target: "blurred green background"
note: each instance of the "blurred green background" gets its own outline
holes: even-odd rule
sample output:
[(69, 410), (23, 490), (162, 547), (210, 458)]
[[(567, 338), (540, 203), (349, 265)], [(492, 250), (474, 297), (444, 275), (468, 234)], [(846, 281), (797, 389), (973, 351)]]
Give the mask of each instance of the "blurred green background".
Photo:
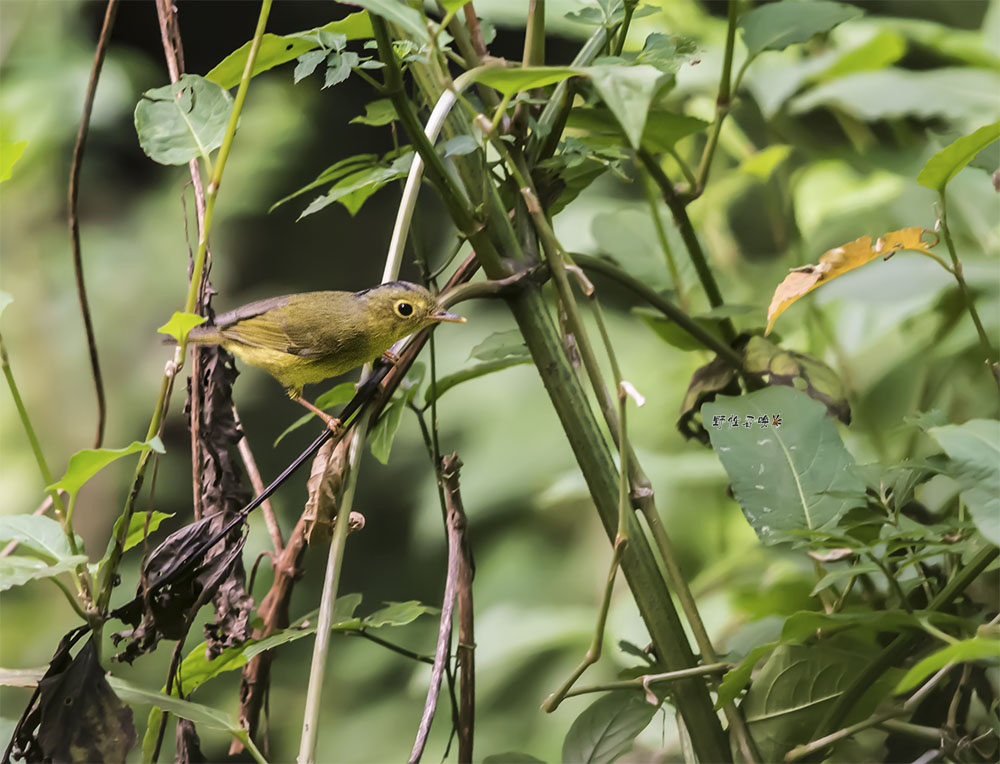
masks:
[[(788, 270), (854, 238), (910, 226), (934, 227), (934, 195), (913, 180), (927, 158), (952, 138), (999, 118), (1000, 3), (964, 0), (953, 2), (861, 2), (867, 16), (837, 28), (828, 38), (763, 56), (749, 69), (706, 194), (689, 208), (728, 303), (750, 306), (735, 319), (741, 329), (760, 328), (774, 287)], [(477, 757), (514, 749), (557, 760), (565, 730), (590, 699), (573, 697), (549, 717), (538, 706), (579, 661), (589, 641), (611, 552), (534, 367), (525, 365), (454, 388), (441, 399), (441, 449), (458, 451), (476, 566)], [(71, 266), (65, 199), (71, 152), (103, 11), (102, 3), (4, 0), (0, 5), (0, 118), (4, 137), (29, 143), (10, 180), (0, 185), (0, 288), (14, 296), (2, 326), (13, 370), (54, 474), (94, 437), (94, 398)], [(98, 91), (81, 182), (81, 226), (86, 275), (109, 403), (107, 447), (142, 439), (169, 352), (155, 331), (184, 300), (193, 204), (184, 169), (156, 166), (140, 151), (131, 116), (141, 92), (167, 82), (153, 4), (123, 2)], [(397, 185), (382, 190), (353, 218), (337, 204), (296, 223), (308, 196), (267, 213), (269, 207), (342, 157), (392, 148), (392, 129), (348, 124), (375, 95), (356, 77), (325, 91), (314, 77), (293, 87), (290, 64), (254, 78), (220, 196), (211, 240), (219, 311), (265, 296), (320, 288), (359, 289), (378, 281), (398, 199)], [(939, 341), (954, 285), (932, 261), (906, 253), (850, 274), (791, 308), (775, 327), (786, 347), (820, 356), (838, 370), (851, 390), (856, 424), (842, 433), (859, 462), (899, 460), (912, 441), (903, 418), (933, 406), (957, 421), (995, 413), (966, 315)], [(803, 558), (761, 548), (727, 491), (725, 474), (712, 451), (681, 439), (674, 422), (691, 374), (709, 355), (672, 348), (636, 319), (628, 296), (598, 280), (624, 374), (648, 399), (630, 419), (632, 435), (719, 650), (742, 651), (773, 636), (777, 614), (810, 606), (811, 572)], [(446, 548), (432, 472), (415, 419), (407, 414), (387, 467), (366, 456), (356, 502), (368, 525), (349, 540), (341, 591), (363, 593), (362, 615), (393, 599), (440, 604)], [(363, 641), (334, 637), (319, 750), (337, 761), (391, 761), (406, 756), (419, 720), (430, 669)], [(708, 309), (665, 207), (658, 208), (680, 266), (680, 284), (672, 284), (641, 185), (605, 175), (554, 221), (567, 250), (610, 255), (650, 285), (684, 295), (695, 313)], [(711, 120), (725, 29), (725, 3), (659, 0), (660, 12), (635, 21), (628, 42), (637, 49), (651, 31), (682, 35), (696, 43), (697, 57), (680, 69), (666, 106)], [(949, 211), (960, 255), (991, 337), (998, 326), (998, 205), (986, 172), (969, 167), (949, 185)], [(38, 582), (4, 593), (0, 602), (0, 666), (45, 665), (74, 616), (54, 585)], [(272, 379), (251, 368), (236, 383), (235, 400), (265, 480), (280, 471), (313, 436), (314, 426), (271, 444), (299, 412)], [(203, 74), (252, 35), (258, 5), (244, 2), (181, 2), (179, 15), (188, 71)], [(289, 760), (296, 749), (311, 642), (306, 639), (279, 650), (270, 701), (272, 757)], [(0, 513), (31, 512), (42, 499), (41, 481), (7, 392), (0, 394)], [(189, 458), (181, 392), (176, 389), (152, 505), (181, 523), (190, 515)], [(123, 503), (132, 463), (125, 459), (87, 484), (75, 511), (77, 529), (96, 558)], [(468, 324), (442, 327), (435, 336), (439, 375), (464, 367), (472, 348), (494, 332), (515, 328), (502, 304), (467, 305)], [(621, 638), (643, 647), (649, 640), (623, 585), (614, 597), (604, 656), (583, 681), (607, 680), (635, 661), (616, 647)], [(451, 227), (433, 194), (424, 190), (413, 231), (418, 245), (434, 263), (452, 246)], [(524, 3), (493, 0), (475, 6), (499, 28), (492, 54), (520, 60)], [(267, 31), (285, 34), (321, 25), (349, 10), (336, 4), (282, 1), (273, 10)], [(562, 18), (578, 2), (549, 2), (548, 62), (567, 62), (589, 30)], [(293, 618), (317, 606), (325, 551), (310, 551), (293, 603)], [(165, 649), (113, 672), (150, 688), (162, 685), (170, 652)], [(632, 761), (677, 744), (673, 719), (666, 715), (643, 733)], [(382, 636), (431, 654), (437, 622), (428, 617)], [(305, 477), (289, 482), (273, 500), (286, 533), (302, 509)], [(236, 711), (238, 674), (205, 685), (193, 699)], [(441, 705), (426, 760), (441, 758), (449, 734), (449, 710)], [(27, 692), (0, 690), (0, 715), (7, 726), (21, 714)], [(270, 543), (257, 518), (247, 548), (247, 567)], [(791, 147), (780, 163), (745, 161), (773, 144)], [(221, 759), (229, 741), (202, 731), (208, 758)], [(832, 68), (867, 43), (862, 71)], [(701, 136), (678, 145), (685, 158), (699, 156)], [(271, 576), (265, 561), (253, 592), (262, 597)], [(128, 594), (135, 582), (134, 559), (118, 598)], [(402, 276), (417, 279), (411, 262)]]

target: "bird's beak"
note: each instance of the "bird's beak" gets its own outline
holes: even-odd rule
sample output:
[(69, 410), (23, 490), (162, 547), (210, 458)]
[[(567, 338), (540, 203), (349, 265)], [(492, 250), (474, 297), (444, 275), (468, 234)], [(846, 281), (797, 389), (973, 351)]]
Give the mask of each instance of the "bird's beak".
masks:
[(442, 309), (432, 315), (431, 317), (434, 321), (447, 322), (463, 323), (468, 320), (464, 317), (448, 312)]

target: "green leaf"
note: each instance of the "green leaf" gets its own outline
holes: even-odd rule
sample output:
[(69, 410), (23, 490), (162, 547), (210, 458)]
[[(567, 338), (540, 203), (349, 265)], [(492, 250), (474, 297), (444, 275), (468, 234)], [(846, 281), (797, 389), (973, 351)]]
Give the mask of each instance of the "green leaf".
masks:
[(521, 91), (537, 88), (556, 83), (578, 74), (578, 71), (570, 67), (555, 67), (538, 66), (534, 67), (506, 68), (492, 68), (484, 70), (476, 76), (476, 81), (499, 91), (505, 95), (512, 96)]
[(582, 762), (601, 763), (611, 762), (631, 750), (635, 738), (649, 723), (660, 706), (647, 702), (643, 693), (615, 691), (604, 695), (585, 709), (574, 721), (564, 740), (562, 752), (562, 761), (571, 764)]
[(320, 210), (335, 202), (341, 203), (353, 217), (368, 198), (392, 180), (407, 176), (412, 159), (412, 153), (407, 153), (396, 160), (388, 167), (378, 165), (352, 173), (338, 181), (325, 195), (315, 198), (299, 216), (299, 220)]
[(741, 704), (750, 732), (757, 743), (763, 761), (782, 761), (784, 754), (794, 746), (810, 739), (814, 730), (834, 701), (870, 665), (870, 656), (836, 648), (822, 642), (807, 646), (788, 644), (778, 646), (771, 654), (752, 684)]
[(372, 429), (369, 438), (371, 453), (383, 465), (387, 464), (395, 436), (401, 423), (402, 417), (406, 407), (402, 400), (394, 398), (387, 406), (376, 424)]
[(531, 364), (531, 357), (510, 356), (492, 361), (487, 361), (448, 375), (438, 378), (433, 386), (429, 387), (425, 393), (424, 400), (425, 405), (429, 405), (434, 401), (438, 399), (448, 390), (464, 382), (515, 366)]
[(333, 182), (353, 172), (377, 165), (380, 159), (374, 154), (362, 154), (352, 156), (339, 161), (327, 168), (313, 181), (291, 194), (281, 199), (269, 208), (269, 212), (290, 200), (313, 189)]
[(520, 359), (527, 359), (531, 357), (520, 330), (511, 330), (492, 333), (470, 351), (469, 357), (484, 361), (494, 361), (506, 358), (513, 357)]
[(380, 99), (369, 103), (365, 107), (365, 115), (355, 117), (349, 122), (373, 126), (382, 126), (391, 123), (399, 118), (390, 99)]
[(73, 555), (68, 539), (59, 522), (43, 515), (16, 514), (14, 515), (0, 516), (0, 546), (14, 540), (22, 547), (30, 550), (48, 562), (55, 562)]
[(196, 75), (184, 74), (178, 82), (144, 92), (135, 110), (134, 120), (140, 144), (144, 152), (156, 162), (167, 165), (181, 165), (201, 156), (208, 162), (210, 153), (222, 144), (233, 103), (231, 95), (219, 85)]
[(125, 456), (150, 449), (162, 454), (164, 450), (162, 443), (157, 436), (147, 442), (135, 441), (126, 447), (118, 449), (83, 449), (72, 455), (65, 473), (56, 483), (46, 487), (46, 490), (60, 490), (68, 492), (72, 495), (77, 493), (83, 485), (102, 469), (114, 461)]
[(494, 754), (487, 756), (483, 759), (483, 764), (546, 764), (543, 760), (534, 757), (528, 754), (520, 752), (504, 752), (506, 753)]
[[(670, 151), (678, 140), (705, 129), (708, 123), (700, 119), (660, 109), (653, 109), (648, 112), (642, 135), (642, 145), (653, 153), (661, 153)], [(617, 120), (605, 109), (579, 107), (571, 110), (567, 122), (568, 127), (578, 128), (599, 134), (622, 134), (622, 129)]]
[[(254, 64), (253, 77), (278, 65), (294, 60), (305, 53), (320, 47), (320, 36), (322, 32), (341, 34), (349, 40), (372, 38), (372, 30), (368, 14), (364, 11), (359, 11), (318, 28), (284, 36), (264, 34)], [(218, 63), (205, 77), (229, 90), (239, 83), (245, 67), (251, 44), (249, 41)]]
[(895, 31), (886, 29), (880, 32), (861, 45), (847, 52), (828, 68), (817, 75), (817, 79), (826, 81), (857, 72), (881, 69), (893, 64), (904, 56), (907, 47), (906, 40)]
[(181, 312), (175, 311), (169, 321), (165, 324), (157, 329), (157, 332), (163, 334), (173, 337), (177, 343), (183, 342), (186, 338), (191, 329), (205, 322), (206, 318), (202, 316), (185, 312)]
[(1000, 640), (984, 638), (977, 636), (947, 646), (933, 653), (920, 661), (907, 672), (894, 689), (894, 694), (906, 692), (915, 687), (926, 678), (950, 663), (960, 663), (990, 659), (994, 661), (1000, 660)]
[(54, 577), (73, 570), (78, 566), (86, 564), (88, 558), (84, 555), (67, 556), (52, 564), (37, 558), (13, 554), (5, 557), (0, 557), (0, 592), (36, 579)]
[(362, 620), (363, 627), (372, 628), (379, 628), (385, 626), (400, 626), (409, 624), (422, 615), (439, 612), (438, 608), (425, 605), (415, 600), (403, 602), (387, 602), (385, 607), (366, 617)]
[(430, 41), (426, 20), (420, 13), (399, 0), (352, 0), (352, 4), (357, 5), (410, 33), (419, 43), (425, 43)]
[(784, 144), (775, 144), (752, 154), (740, 163), (739, 170), (754, 176), (763, 181), (768, 179), (773, 173), (775, 169), (789, 157), (793, 150), (792, 146)]
[(759, 661), (778, 646), (780, 642), (771, 642), (754, 647), (740, 663), (724, 675), (719, 685), (717, 700), (714, 708), (719, 709), (736, 699), (746, 686), (750, 679), (754, 668)]
[(984, 126), (971, 133), (956, 140), (929, 159), (917, 176), (917, 182), (924, 186), (941, 192), (949, 181), (974, 158), (978, 153), (1000, 137), (1000, 120), (992, 124)]
[[(709, 433), (712, 445), (730, 478), (734, 494), (751, 526), (765, 544), (788, 542), (787, 532), (806, 529), (813, 530), (831, 526), (857, 502), (842, 495), (864, 496), (865, 485), (848, 469), (855, 461), (843, 444), (832, 420), (827, 416), (823, 405), (791, 387), (777, 386), (738, 397), (721, 396), (702, 407), (702, 420)], [(775, 417), (779, 418), (780, 426), (774, 427)]]
[(320, 63), (324, 61), (328, 55), (326, 50), (320, 49), (307, 52), (298, 57), (298, 63), (293, 71), (293, 82), (296, 84), (312, 74)]
[(346, 80), (349, 76), (353, 68), (359, 64), (360, 60), (359, 55), (351, 51), (345, 51), (343, 52), (334, 52), (330, 54), (327, 61), (328, 65), (324, 80), (323, 89), (336, 85)]
[(606, 65), (589, 67), (585, 70), (598, 92), (621, 126), (632, 147), (639, 149), (652, 99), (664, 84), (671, 79), (653, 66), (645, 65), (632, 66)]
[(949, 461), (946, 470), (961, 486), (961, 497), (969, 508), (973, 521), (982, 534), (994, 544), (1000, 544), (1000, 424), (997, 420), (975, 419), (960, 425), (950, 425), (929, 428), (928, 432), (934, 437), (949, 456)]
[(13, 167), (21, 157), (27, 145), (27, 141), (11, 142), (0, 136), (0, 182), (7, 180), (12, 176)]
[[(168, 696), (160, 692), (142, 688), (123, 679), (109, 675), (107, 679), (110, 686), (121, 700), (130, 704), (150, 704), (209, 729), (223, 730), (240, 740), (249, 748), (254, 749), (257, 761), (264, 761), (263, 757), (233, 716), (209, 706)], [(148, 729), (143, 741), (143, 753), (147, 755), (147, 745), (151, 732), (154, 740), (156, 736), (156, 729)]]
[(809, 2), (777, 2), (757, 7), (744, 15), (740, 21), (744, 42), (751, 58), (766, 50), (781, 50), (792, 44), (808, 42), (815, 34), (827, 32), (843, 22), (862, 15), (863, 11), (855, 7), (825, 0), (813, 0)]
[(883, 70), (855, 73), (818, 85), (793, 99), (789, 106), (790, 113), (799, 114), (821, 106), (835, 107), (863, 120), (870, 121), (910, 116), (921, 119), (943, 118), (951, 122), (981, 123), (996, 118), (993, 95), (1000, 90), (1000, 75), (994, 71), (973, 69), (966, 67), (943, 68), (916, 72), (888, 66)]
[(443, 157), (458, 156), (466, 155), (472, 153), (478, 149), (479, 145), (474, 137), (467, 135), (460, 135), (446, 141), (442, 146)]
[[(155, 511), (149, 512), (137, 512), (132, 515), (123, 550), (127, 551), (143, 541), (147, 532), (147, 517), (148, 519), (148, 534), (155, 532), (163, 521), (173, 517), (175, 513), (166, 513)], [(124, 516), (120, 515), (116, 520), (104, 555), (98, 564), (98, 568), (102, 566), (110, 559)]]
[(9, 304), (10, 305), (14, 300), (13, 296), (9, 293), (5, 291), (0, 290), (0, 316)]
[[(631, 312), (636, 315), (659, 337), (670, 345), (681, 350), (688, 351), (704, 350), (705, 346), (701, 341), (693, 337), (675, 322), (656, 310), (640, 306), (633, 308)], [(716, 336), (720, 336), (718, 320), (708, 320), (703, 317), (694, 317), (694, 320), (708, 332)]]

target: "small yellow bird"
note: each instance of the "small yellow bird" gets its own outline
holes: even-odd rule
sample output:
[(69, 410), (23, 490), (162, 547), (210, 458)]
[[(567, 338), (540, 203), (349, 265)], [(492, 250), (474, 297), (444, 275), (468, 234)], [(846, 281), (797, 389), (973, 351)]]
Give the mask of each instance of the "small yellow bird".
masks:
[(290, 397), (323, 419), (334, 432), (339, 432), (341, 423), (302, 397), (303, 386), (342, 374), (382, 355), (398, 340), (437, 322), (465, 322), (465, 318), (446, 311), (425, 287), (403, 281), (395, 281), (357, 292), (323, 291), (293, 294), (256, 301), (216, 317), (214, 324), (196, 327), (188, 335), (188, 342), (197, 345), (219, 345), (247, 363), (265, 370), (285, 386)]

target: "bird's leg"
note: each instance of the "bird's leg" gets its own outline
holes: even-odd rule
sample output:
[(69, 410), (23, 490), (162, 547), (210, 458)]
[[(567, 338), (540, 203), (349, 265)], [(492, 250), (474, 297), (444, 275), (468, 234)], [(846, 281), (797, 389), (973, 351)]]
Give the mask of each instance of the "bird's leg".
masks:
[(322, 419), (335, 436), (339, 436), (343, 431), (343, 424), (340, 419), (332, 416), (323, 411), (307, 400), (303, 397), (296, 397), (295, 400), (303, 406)]

